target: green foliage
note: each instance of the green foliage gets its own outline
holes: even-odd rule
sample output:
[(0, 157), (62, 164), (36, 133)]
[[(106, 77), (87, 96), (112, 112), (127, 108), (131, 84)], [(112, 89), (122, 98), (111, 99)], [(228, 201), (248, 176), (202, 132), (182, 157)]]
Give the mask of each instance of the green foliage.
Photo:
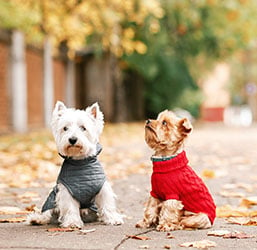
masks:
[[(194, 89), (186, 88), (185, 90), (184, 88), (183, 94), (182, 92), (179, 99), (178, 97), (177, 103), (174, 104), (174, 106), (184, 109), (190, 112), (192, 116), (196, 117), (195, 118), (199, 117), (200, 113), (200, 112), (199, 108), (203, 100), (203, 96), (201, 90), (199, 89)], [(172, 109), (173, 109), (173, 107), (169, 108)]]
[(253, 0), (242, 0), (238, 1), (230, 0), (225, 1), (211, 0), (198, 0), (194, 1), (182, 0), (162, 0), (161, 2), (165, 14), (160, 21), (160, 31), (156, 34), (149, 32), (149, 27), (146, 22), (144, 27), (138, 27), (137, 37), (146, 44), (148, 49), (146, 54), (140, 55), (134, 53), (123, 57), (130, 67), (138, 72), (143, 76), (145, 83), (146, 110), (147, 114), (155, 115), (162, 110), (167, 108), (171, 109), (178, 106), (189, 110), (196, 116), (202, 99), (196, 83), (203, 74), (208, 71), (215, 61), (226, 59), (239, 49), (245, 48), (254, 37), (252, 31), (256, 21), (249, 19), (249, 15), (257, 15), (257, 2)]
[(28, 11), (28, 9), (22, 7), (22, 5), (19, 5), (12, 1), (0, 0), (0, 27), (10, 29), (19, 29), (24, 31), (28, 33), (30, 32), (32, 27), (39, 21), (39, 16), (37, 12), (32, 10)]

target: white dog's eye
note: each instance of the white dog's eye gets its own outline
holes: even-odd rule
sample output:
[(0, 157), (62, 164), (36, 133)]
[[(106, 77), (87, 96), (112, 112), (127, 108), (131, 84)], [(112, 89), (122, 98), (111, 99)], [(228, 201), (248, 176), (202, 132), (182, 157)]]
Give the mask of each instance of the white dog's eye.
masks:
[(81, 126), (80, 127), (80, 128), (82, 131), (86, 131), (86, 129), (83, 125)]
[(69, 128), (65, 126), (63, 129), (65, 131), (69, 130), (67, 129)]
[(161, 122), (163, 123), (161, 124), (166, 126), (167, 124), (168, 123), (164, 120)]

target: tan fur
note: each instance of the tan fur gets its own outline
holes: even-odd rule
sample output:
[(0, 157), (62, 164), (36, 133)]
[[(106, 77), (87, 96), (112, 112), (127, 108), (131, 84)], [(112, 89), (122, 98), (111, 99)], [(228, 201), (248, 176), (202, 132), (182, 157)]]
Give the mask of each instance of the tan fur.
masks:
[[(137, 223), (135, 227), (144, 228), (155, 226), (158, 231), (168, 231), (177, 230), (185, 228), (197, 228), (202, 229), (211, 227), (210, 221), (207, 215), (202, 213), (196, 214), (189, 211), (184, 211), (182, 201), (170, 200), (162, 201), (150, 196), (145, 211), (143, 220)], [(147, 120), (145, 127), (145, 140), (150, 148), (151, 148), (155, 151), (154, 156), (159, 157), (164, 157), (179, 154), (183, 149), (184, 141), (191, 132), (193, 128), (189, 120), (186, 118), (179, 119), (172, 111), (165, 110), (159, 114), (157, 120)]]

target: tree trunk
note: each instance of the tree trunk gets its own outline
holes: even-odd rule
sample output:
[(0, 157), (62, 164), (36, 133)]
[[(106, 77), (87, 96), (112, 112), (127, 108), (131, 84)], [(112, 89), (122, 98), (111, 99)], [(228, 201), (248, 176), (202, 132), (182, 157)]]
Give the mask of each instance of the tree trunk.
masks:
[(110, 58), (112, 74), (112, 79), (114, 86), (114, 106), (113, 121), (116, 122), (123, 122), (127, 121), (127, 108), (125, 98), (125, 87), (123, 79), (122, 71), (119, 66), (118, 63), (118, 59), (113, 55), (111, 55), (111, 60)]

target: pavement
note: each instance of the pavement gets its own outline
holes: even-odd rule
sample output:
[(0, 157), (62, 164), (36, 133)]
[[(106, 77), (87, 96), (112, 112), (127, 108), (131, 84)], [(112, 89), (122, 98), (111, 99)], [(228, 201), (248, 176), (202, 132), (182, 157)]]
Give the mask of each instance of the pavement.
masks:
[[(56, 227), (56, 225), (34, 226), (29, 226), (22, 223), (0, 223), (0, 249), (71, 249), (90, 249), (94, 250), (101, 249), (127, 250), (136, 249), (187, 249), (179, 245), (186, 242), (205, 240), (213, 241), (217, 244), (213, 249), (221, 250), (234, 249), (257, 249), (257, 226), (243, 226), (229, 223), (223, 218), (217, 218), (212, 229), (204, 230), (188, 230), (171, 232), (172, 238), (165, 232), (158, 232), (153, 229), (141, 229), (135, 228), (136, 222), (142, 218), (144, 206), (150, 191), (150, 172), (142, 174), (131, 174), (125, 177), (112, 181), (114, 191), (117, 195), (117, 205), (119, 210), (125, 217), (125, 224), (118, 226), (108, 226), (97, 222), (85, 224), (84, 231), (60, 232), (49, 232), (48, 229)], [(230, 128), (219, 125), (203, 126), (199, 125), (194, 131), (186, 149), (191, 165), (199, 175), (207, 172), (215, 176), (207, 176), (204, 180), (214, 197), (217, 206), (228, 205), (238, 206), (243, 196), (229, 195), (220, 194), (228, 184), (233, 186), (233, 192), (241, 192), (245, 196), (257, 196), (256, 182), (257, 178), (257, 126), (246, 128)], [(22, 206), (17, 199), (17, 195), (26, 192), (38, 192), (42, 198), (36, 202), (37, 206), (41, 205), (49, 190), (48, 188), (39, 188), (4, 188), (5, 195), (0, 200), (0, 206)], [(239, 231), (254, 237), (242, 239), (233, 238), (225, 239), (221, 237), (207, 236), (208, 232), (214, 230)], [(150, 171), (151, 165), (149, 151), (145, 150), (147, 155), (142, 156), (148, 163)], [(7, 215), (1, 215), (3, 219)]]

